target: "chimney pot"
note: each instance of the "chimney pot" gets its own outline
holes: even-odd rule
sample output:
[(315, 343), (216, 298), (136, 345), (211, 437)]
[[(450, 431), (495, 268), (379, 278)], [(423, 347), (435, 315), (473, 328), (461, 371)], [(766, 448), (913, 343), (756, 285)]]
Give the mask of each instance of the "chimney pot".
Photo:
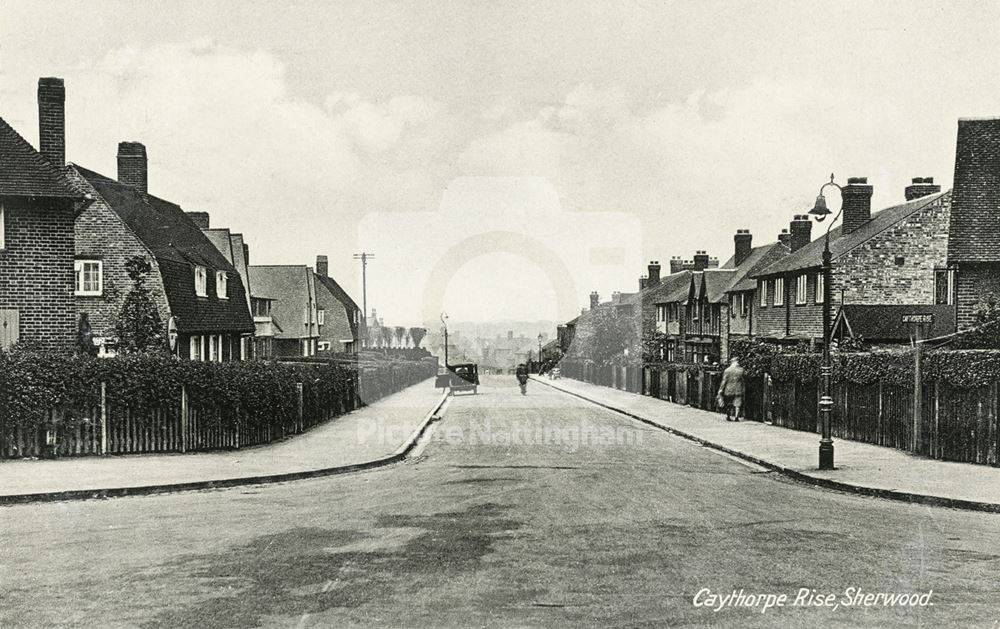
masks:
[(812, 222), (807, 215), (795, 215), (793, 220), (790, 225), (790, 238), (788, 243), (791, 251), (794, 253), (806, 245), (811, 241), (811, 232)]
[(734, 262), (737, 267), (741, 265), (748, 257), (752, 249), (752, 236), (749, 229), (738, 229), (734, 237), (735, 250), (734, 253)]
[(693, 261), (693, 266), (695, 271), (702, 271), (709, 267), (710, 258), (707, 253), (703, 250), (696, 251)]
[(316, 273), (323, 277), (329, 277), (328, 266), (328, 257), (325, 255), (317, 255), (316, 260)]
[(63, 78), (45, 77), (38, 80), (37, 96), (39, 117), (39, 152), (54, 166), (61, 169), (65, 164), (65, 88)]
[(934, 185), (934, 177), (914, 177), (911, 181), (911, 185), (905, 187), (904, 194), (906, 201), (909, 201), (940, 192), (942, 186)]
[(849, 177), (847, 186), (842, 189), (842, 206), (843, 210), (842, 233), (847, 234), (851, 233), (871, 219), (871, 199), (873, 192), (873, 187), (867, 183), (867, 177)]
[(652, 260), (648, 266), (648, 279), (645, 286), (657, 286), (660, 282), (661, 266), (658, 260)]
[(599, 295), (597, 291), (592, 291), (590, 294), (590, 309), (592, 310), (596, 309), (599, 304)]
[(147, 165), (148, 167), (146, 148), (141, 142), (120, 142), (118, 146), (117, 162), (118, 166), (118, 182), (135, 187), (145, 198), (148, 190)]

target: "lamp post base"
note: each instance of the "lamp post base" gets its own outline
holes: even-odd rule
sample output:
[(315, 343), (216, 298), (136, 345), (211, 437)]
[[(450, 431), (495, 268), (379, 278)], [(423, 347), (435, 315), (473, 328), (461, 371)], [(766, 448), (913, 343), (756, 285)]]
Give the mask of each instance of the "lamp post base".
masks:
[(835, 469), (834, 464), (834, 448), (833, 441), (829, 439), (821, 439), (819, 447), (819, 470), (831, 470)]

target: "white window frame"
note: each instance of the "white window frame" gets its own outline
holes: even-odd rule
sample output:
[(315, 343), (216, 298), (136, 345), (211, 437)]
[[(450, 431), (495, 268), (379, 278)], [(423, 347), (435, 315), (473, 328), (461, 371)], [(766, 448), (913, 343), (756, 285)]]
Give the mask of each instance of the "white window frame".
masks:
[(201, 346), (200, 337), (192, 335), (189, 340), (189, 356), (190, 360), (201, 360), (201, 353), (200, 355)]
[(825, 295), (824, 276), (822, 272), (818, 272), (816, 275), (816, 292), (814, 297), (814, 301), (816, 304), (820, 304), (824, 303)]
[(207, 288), (207, 270), (205, 266), (195, 265), (194, 278), (195, 290), (196, 296), (204, 297), (208, 297)]
[(759, 300), (759, 307), (767, 307), (767, 292), (768, 280), (761, 280), (758, 282)]
[(324, 325), (325, 323), (325, 309), (318, 309), (317, 312), (317, 324), (320, 325)]
[(802, 273), (796, 277), (796, 286), (795, 301), (796, 305), (803, 305), (807, 303), (808, 281), (808, 274)]
[(773, 302), (775, 306), (780, 306), (784, 305), (784, 277), (779, 277), (774, 279), (774, 297)]
[(0, 204), (0, 250), (5, 249), (5, 225), (6, 217), (4, 208), (3, 204)]
[[(74, 261), (74, 294), (78, 296), (101, 296), (103, 293), (103, 261), (94, 259), (78, 259)], [(84, 275), (87, 265), (97, 265), (97, 288), (89, 290), (84, 289)]]
[(227, 289), (228, 285), (228, 277), (226, 271), (216, 271), (216, 296), (220, 299), (228, 299)]

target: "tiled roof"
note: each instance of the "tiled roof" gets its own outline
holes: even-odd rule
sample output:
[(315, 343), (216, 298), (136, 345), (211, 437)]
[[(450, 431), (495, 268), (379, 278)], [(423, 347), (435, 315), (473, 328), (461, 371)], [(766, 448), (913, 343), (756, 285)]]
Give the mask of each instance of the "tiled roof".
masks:
[[(842, 226), (838, 226), (830, 231), (830, 249), (834, 260), (913, 214), (940, 200), (952, 192), (948, 191), (926, 196), (895, 206), (883, 210), (873, 215), (871, 219), (849, 234), (842, 234)], [(793, 253), (772, 264), (751, 273), (750, 277), (759, 277), (801, 270), (821, 266), (825, 235), (821, 234), (820, 237)]]
[(361, 311), (358, 306), (349, 295), (334, 279), (328, 276), (324, 276), (317, 273), (315, 277), (345, 308), (354, 338), (359, 338), (357, 329), (358, 325), (351, 313), (355, 311)]
[(5, 121), (0, 117), (0, 196), (78, 198), (84, 196), (75, 190), (61, 171), (51, 164)]
[[(252, 332), (254, 328), (242, 280), (236, 269), (177, 205), (150, 195), (144, 196), (136, 189), (79, 166), (72, 165), (156, 258), (162, 277), (169, 307), (180, 332)], [(208, 297), (200, 297), (195, 294), (193, 266), (205, 266), (209, 270)], [(214, 271), (226, 271), (228, 300), (215, 297), (214, 286), (215, 282)]]
[(909, 339), (911, 334), (910, 324), (904, 323), (902, 317), (906, 314), (932, 314), (935, 322), (931, 325), (930, 338), (955, 332), (955, 306), (941, 305), (859, 305), (845, 304), (839, 311), (834, 323), (834, 333), (850, 336), (859, 336), (869, 341), (904, 341)]
[(963, 119), (958, 121), (958, 129), (953, 194), (949, 233), (948, 262), (1000, 262), (1000, 230), (996, 227), (1000, 218), (1000, 118), (987, 119)]
[(689, 270), (685, 270), (661, 278), (660, 284), (651, 290), (648, 299), (650, 303), (665, 303), (682, 302), (687, 300), (689, 295), (692, 276), (693, 272)]
[(256, 266), (251, 265), (249, 269), (251, 285), (255, 296), (259, 294), (273, 299), (272, 311), (272, 319), (280, 327), (280, 332), (275, 334), (275, 338), (305, 338), (317, 336), (315, 330), (309, 330), (305, 322), (304, 311), (313, 296), (312, 271), (306, 265), (290, 265)]
[(707, 299), (709, 303), (717, 303), (726, 300), (726, 293), (738, 278), (739, 274), (738, 270), (732, 269), (707, 269), (702, 274), (702, 280)]
[(756, 280), (752, 279), (753, 275), (767, 266), (788, 255), (790, 251), (787, 245), (781, 242), (775, 242), (753, 248), (748, 256), (737, 270), (738, 276), (727, 291), (743, 291), (756, 289)]

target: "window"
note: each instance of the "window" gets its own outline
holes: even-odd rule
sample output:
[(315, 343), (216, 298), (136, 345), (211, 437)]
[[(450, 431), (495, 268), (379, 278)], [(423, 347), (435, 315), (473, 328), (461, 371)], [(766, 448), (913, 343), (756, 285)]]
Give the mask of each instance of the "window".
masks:
[(778, 278), (774, 279), (774, 306), (780, 306), (784, 304), (784, 278)]
[(190, 336), (190, 349), (189, 356), (191, 360), (201, 360), (201, 341), (200, 337), (196, 336)]
[(253, 315), (257, 317), (267, 317), (271, 316), (271, 301), (267, 299), (257, 298), (251, 297), (251, 301), (253, 308)]
[(816, 273), (816, 283), (815, 303), (819, 304), (824, 303), (825, 297), (825, 282), (823, 272)]
[(665, 322), (667, 319), (667, 311), (668, 307), (667, 304), (660, 304), (656, 306), (656, 322)]
[(103, 290), (103, 268), (102, 261), (98, 260), (74, 260), (75, 278), (75, 294), (82, 296), (98, 296), (102, 294)]
[(905, 263), (905, 257), (903, 256), (896, 256), (894, 261), (896, 266), (903, 266)]
[(320, 308), (317, 312), (317, 321), (318, 325), (324, 325), (325, 323), (325, 310)]
[(219, 337), (216, 335), (209, 335), (209, 351), (208, 360), (214, 362), (221, 360), (220, 354), (219, 341)]
[(202, 266), (195, 266), (195, 290), (197, 296), (207, 296), (207, 269)]
[(4, 208), (2, 204), (0, 204), (0, 249), (5, 249), (5, 215)]
[(808, 275), (804, 273), (797, 276), (796, 281), (795, 303), (798, 305), (807, 304), (807, 285)]
[(935, 304), (940, 305), (954, 305), (954, 300), (955, 274), (955, 269), (939, 269), (935, 271)]
[(227, 287), (228, 285), (228, 278), (225, 271), (216, 271), (216, 294), (219, 299), (228, 299)]
[(761, 280), (758, 282), (759, 302), (759, 307), (767, 307), (767, 280)]
[(740, 316), (744, 318), (749, 317), (751, 301), (750, 296), (745, 292), (739, 293), (740, 301)]

